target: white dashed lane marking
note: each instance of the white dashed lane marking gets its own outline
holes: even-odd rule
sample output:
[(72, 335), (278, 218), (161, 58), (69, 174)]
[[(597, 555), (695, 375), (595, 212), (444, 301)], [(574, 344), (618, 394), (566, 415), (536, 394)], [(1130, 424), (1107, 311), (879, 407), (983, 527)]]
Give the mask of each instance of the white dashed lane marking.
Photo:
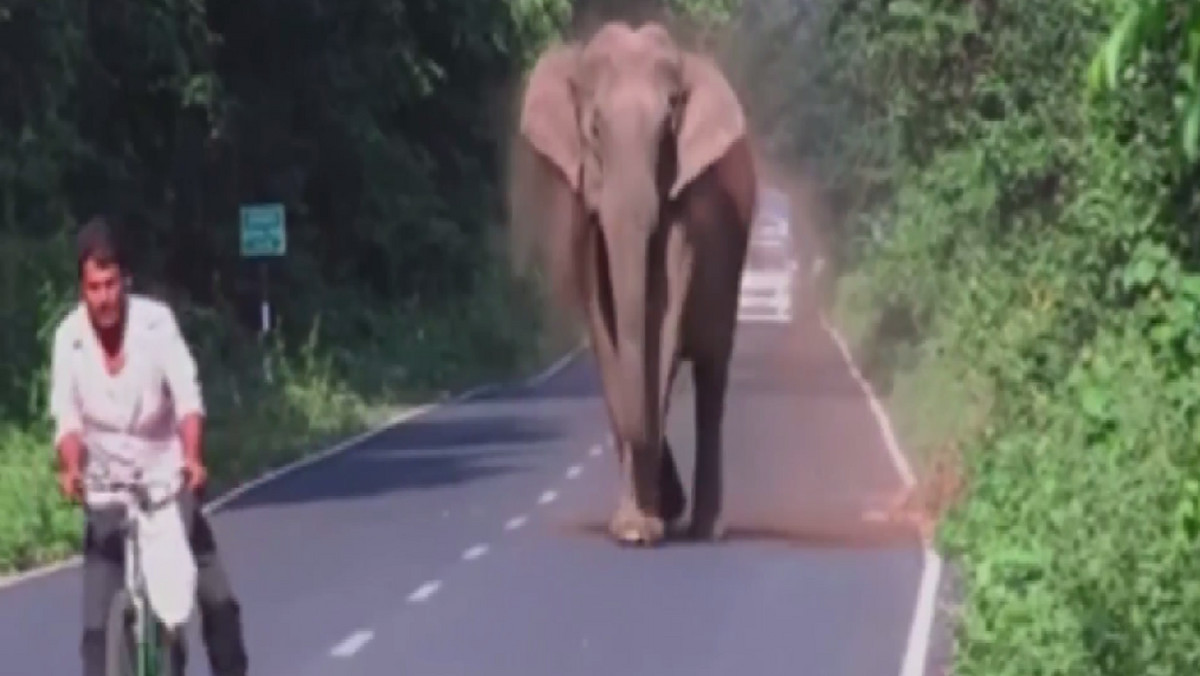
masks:
[(330, 652), (331, 656), (339, 658), (348, 658), (354, 655), (373, 639), (374, 635), (374, 631), (367, 629), (362, 629), (352, 633), (332, 648)]
[(408, 598), (409, 602), (416, 603), (425, 601), (438, 591), (441, 586), (441, 581), (434, 580), (426, 583), (417, 588)]
[[(333, 648), (331, 654), (338, 657), (348, 657), (354, 654), (373, 638), (374, 633), (368, 630), (361, 630), (349, 636)], [(436, 579), (423, 584), (411, 593), (408, 598), (409, 603), (418, 603), (426, 601), (440, 589), (442, 583)], [(462, 555), (462, 559), (468, 561), (477, 559), (487, 554), (488, 546), (484, 544), (476, 544), (465, 550)], [(524, 526), (529, 518), (525, 515), (518, 515), (509, 519), (504, 525), (505, 531), (515, 531)], [(538, 505), (546, 505), (555, 501), (559, 494), (554, 490), (546, 490), (538, 498)], [(576, 464), (568, 468), (565, 476), (569, 479), (575, 479), (583, 472), (583, 466)], [(603, 453), (603, 444), (594, 444), (589, 451), (590, 456), (597, 457)]]

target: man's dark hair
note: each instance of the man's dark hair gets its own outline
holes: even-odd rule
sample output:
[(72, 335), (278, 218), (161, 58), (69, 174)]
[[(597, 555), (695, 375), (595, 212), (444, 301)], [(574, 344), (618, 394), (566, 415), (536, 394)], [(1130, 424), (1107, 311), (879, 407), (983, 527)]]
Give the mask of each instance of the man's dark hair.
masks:
[(123, 267), (123, 260), (117, 239), (110, 224), (108, 219), (103, 216), (94, 216), (83, 225), (76, 237), (77, 272), (82, 279), (84, 265), (89, 259), (101, 266), (106, 267), (113, 265)]

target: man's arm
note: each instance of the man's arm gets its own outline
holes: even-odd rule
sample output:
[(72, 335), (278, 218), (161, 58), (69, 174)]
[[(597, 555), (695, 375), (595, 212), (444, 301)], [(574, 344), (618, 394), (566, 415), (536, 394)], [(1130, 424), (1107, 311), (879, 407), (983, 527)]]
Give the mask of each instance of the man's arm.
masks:
[(203, 414), (195, 412), (191, 412), (183, 416), (179, 423), (181, 440), (184, 452), (185, 459), (189, 466), (203, 465), (202, 448), (203, 424)]
[(78, 489), (73, 484), (80, 475), (83, 453), (81, 416), (74, 388), (74, 375), (71, 369), (70, 353), (73, 339), (65, 322), (55, 333), (51, 357), (49, 408), (55, 424), (54, 444), (57, 452), (58, 467), (57, 472), (60, 479), (60, 487), (68, 497), (73, 497)]
[(202, 453), (203, 423), (205, 412), (196, 362), (180, 330), (174, 315), (169, 309), (164, 308), (165, 315), (161, 321), (159, 331), (164, 357), (164, 370), (173, 401), (186, 463), (190, 469), (202, 471), (204, 466)]

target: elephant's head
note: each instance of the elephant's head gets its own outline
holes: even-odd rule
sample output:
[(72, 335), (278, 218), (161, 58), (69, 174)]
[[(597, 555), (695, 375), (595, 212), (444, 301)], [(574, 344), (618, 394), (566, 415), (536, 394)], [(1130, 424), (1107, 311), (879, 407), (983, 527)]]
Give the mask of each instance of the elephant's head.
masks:
[[(665, 215), (689, 186), (745, 133), (745, 120), (738, 99), (716, 65), (707, 58), (679, 48), (661, 25), (650, 23), (635, 31), (623, 23), (608, 23), (585, 44), (556, 46), (541, 57), (530, 75), (521, 112), (520, 133), (556, 177), (560, 192), (541, 204), (554, 211), (549, 226), (560, 231), (548, 235), (570, 243), (571, 251), (599, 257), (590, 261), (567, 257), (583, 302), (600, 302), (608, 339), (620, 362), (622, 401), (614, 410), (618, 429), (633, 444), (651, 442), (660, 425), (648, 376), (657, 369), (654, 345), (662, 312), (648, 307), (652, 270), (662, 271), (661, 246), (655, 246)], [(579, 279), (596, 259), (602, 279)]]

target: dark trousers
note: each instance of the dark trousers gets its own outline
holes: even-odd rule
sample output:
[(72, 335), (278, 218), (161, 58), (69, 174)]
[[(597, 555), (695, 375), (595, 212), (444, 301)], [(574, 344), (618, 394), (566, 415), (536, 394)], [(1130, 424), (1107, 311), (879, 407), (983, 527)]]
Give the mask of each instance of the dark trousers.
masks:
[[(242, 634), (239, 605), (232, 591), (220, 559), (210, 524), (198, 507), (194, 496), (186, 491), (181, 495), (179, 507), (186, 524), (190, 543), (197, 565), (197, 598), (203, 637), (213, 676), (246, 676), (247, 658)], [(81, 649), (84, 676), (105, 676), (105, 625), (112, 600), (124, 584), (123, 512), (121, 507), (87, 509), (83, 554), (83, 632)], [(182, 663), (183, 655), (180, 649), (176, 659)]]

